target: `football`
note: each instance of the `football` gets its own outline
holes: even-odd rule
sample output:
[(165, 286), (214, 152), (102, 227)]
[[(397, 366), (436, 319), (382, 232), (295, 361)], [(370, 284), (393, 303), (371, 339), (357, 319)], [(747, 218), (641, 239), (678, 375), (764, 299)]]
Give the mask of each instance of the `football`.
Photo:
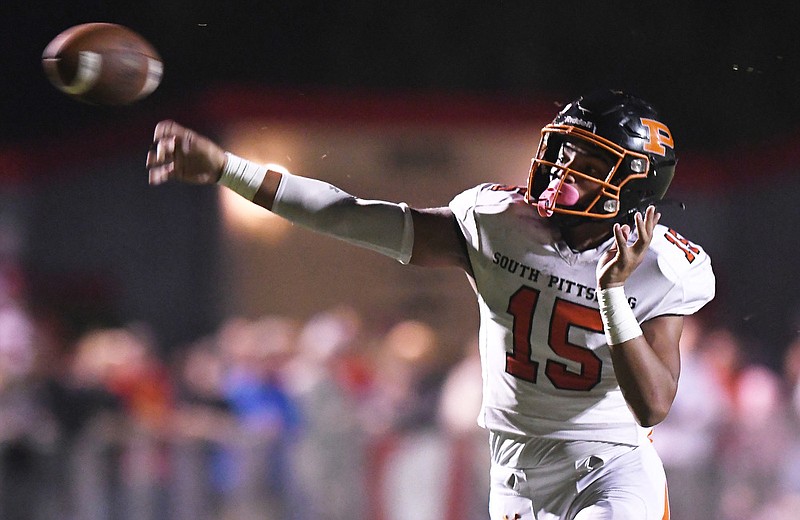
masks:
[(46, 47), (42, 56), (43, 67), (49, 80), (55, 87), (77, 100), (96, 105), (126, 105), (142, 99), (152, 93), (160, 84), (163, 72), (163, 62), (155, 48), (143, 37), (129, 28), (118, 24), (97, 22), (78, 25), (68, 28), (53, 39)]

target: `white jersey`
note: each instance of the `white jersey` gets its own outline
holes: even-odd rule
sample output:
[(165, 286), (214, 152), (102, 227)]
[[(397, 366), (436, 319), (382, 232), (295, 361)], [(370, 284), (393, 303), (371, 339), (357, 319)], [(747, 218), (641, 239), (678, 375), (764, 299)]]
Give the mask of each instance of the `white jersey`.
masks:
[[(558, 233), (525, 202), (521, 189), (483, 183), (456, 196), (449, 204), (466, 238), (480, 311), (480, 345), (483, 375), (483, 401), (478, 423), (485, 428), (514, 435), (530, 435), (556, 439), (600, 441), (637, 445), (644, 441), (649, 430), (640, 427), (626, 404), (617, 381), (598, 308), (595, 271), (600, 256), (613, 244), (613, 237), (595, 249), (576, 253), (558, 240)], [(715, 284), (709, 256), (699, 247), (663, 225), (657, 226), (647, 255), (625, 284), (625, 293), (639, 323), (658, 316), (692, 314), (713, 298)]]

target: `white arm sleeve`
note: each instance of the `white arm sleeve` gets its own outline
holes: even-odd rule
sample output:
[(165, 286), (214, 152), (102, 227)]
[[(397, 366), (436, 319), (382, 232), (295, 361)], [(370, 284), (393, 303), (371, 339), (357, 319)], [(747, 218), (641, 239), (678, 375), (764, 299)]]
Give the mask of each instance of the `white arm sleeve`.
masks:
[(357, 198), (326, 182), (294, 175), (281, 169), (282, 176), (272, 207), (272, 212), (309, 229), (335, 237), (393, 258), (404, 264), (410, 263), (414, 236), (413, 223), (410, 208), (404, 203), (395, 203)]

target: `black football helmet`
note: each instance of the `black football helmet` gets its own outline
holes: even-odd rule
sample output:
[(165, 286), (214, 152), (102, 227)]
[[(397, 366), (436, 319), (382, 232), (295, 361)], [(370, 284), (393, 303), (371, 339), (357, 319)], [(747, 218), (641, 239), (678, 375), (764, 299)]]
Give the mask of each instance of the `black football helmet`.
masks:
[[(565, 106), (550, 124), (543, 127), (541, 139), (530, 169), (526, 197), (528, 203), (539, 206), (540, 213), (547, 216), (556, 214), (562, 223), (585, 221), (585, 218), (624, 221), (631, 219), (636, 212), (663, 198), (673, 178), (677, 159), (675, 154), (672, 134), (651, 104), (635, 96), (615, 90), (603, 90), (581, 97)], [(591, 148), (609, 158), (612, 165), (605, 178), (598, 178), (570, 168), (559, 161), (562, 145), (568, 141)], [(572, 207), (558, 202), (565, 179), (569, 174), (597, 182), (601, 187), (594, 200)], [(549, 196), (541, 196), (549, 188)]]

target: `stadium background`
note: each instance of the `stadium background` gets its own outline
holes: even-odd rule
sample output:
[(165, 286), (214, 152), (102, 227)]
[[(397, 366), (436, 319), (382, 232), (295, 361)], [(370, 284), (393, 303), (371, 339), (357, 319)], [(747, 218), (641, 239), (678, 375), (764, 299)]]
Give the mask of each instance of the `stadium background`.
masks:
[[(476, 328), (472, 294), (459, 273), (401, 268), (389, 260), (268, 220), (257, 231), (245, 225), (216, 188), (148, 187), (143, 163), (155, 122), (168, 116), (207, 132), (242, 154), (285, 164), (299, 172), (332, 181), (361, 195), (425, 205), (445, 204), (453, 194), (481, 180), (523, 183), (540, 129), (561, 102), (596, 87), (626, 88), (654, 101), (668, 118), (681, 157), (671, 195), (687, 207), (667, 206), (667, 222), (709, 250), (718, 276), (718, 298), (701, 314), (705, 327), (729, 329), (741, 346), (745, 360), (785, 377), (785, 359), (800, 324), (800, 284), (796, 272), (800, 153), (800, 44), (794, 25), (800, 17), (800, 6), (791, 2), (731, 2), (722, 7), (691, 2), (486, 2), (458, 5), (442, 1), (381, 4), (364, 1), (235, 2), (151, 1), (137, 2), (26, 2), (11, 0), (2, 3), (2, 120), (0, 126), (0, 253), (8, 286), (18, 283), (27, 312), (55, 328), (65, 351), (92, 328), (145, 324), (158, 353), (167, 359), (190, 343), (215, 333), (232, 315), (254, 319), (275, 313), (303, 321), (342, 302), (352, 304), (373, 331), (387, 332), (399, 321), (411, 319), (432, 323), (441, 337), (447, 363), (455, 364)], [(158, 48), (166, 62), (163, 84), (150, 98), (127, 108), (89, 107), (69, 100), (47, 84), (38, 59), (48, 41), (66, 27), (88, 21), (110, 21), (134, 27)], [(783, 381), (782, 391), (790, 395), (795, 381)]]

